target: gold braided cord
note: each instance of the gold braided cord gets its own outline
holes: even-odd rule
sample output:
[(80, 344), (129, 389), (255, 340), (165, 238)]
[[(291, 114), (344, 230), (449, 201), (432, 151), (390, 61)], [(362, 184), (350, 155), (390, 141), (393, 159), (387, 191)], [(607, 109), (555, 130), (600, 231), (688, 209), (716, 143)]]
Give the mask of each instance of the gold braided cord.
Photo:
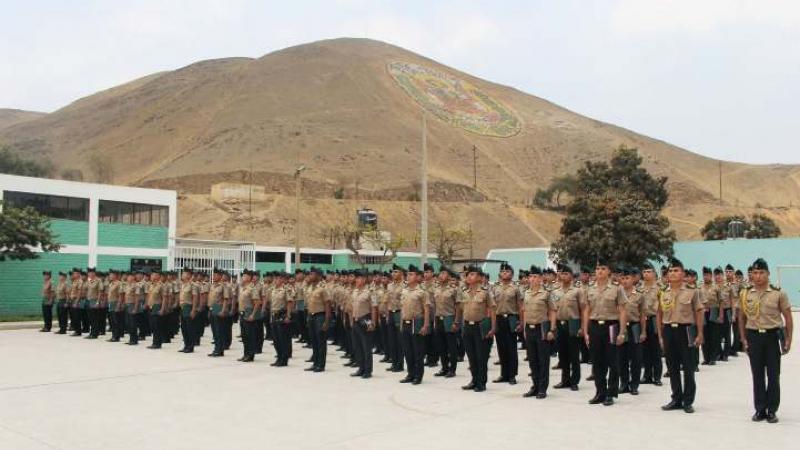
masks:
[(663, 312), (670, 311), (674, 306), (675, 298), (669, 295), (668, 295), (667, 291), (659, 291), (659, 301)]
[(741, 297), (741, 306), (743, 311), (748, 319), (757, 319), (760, 313), (760, 308), (761, 302), (759, 296), (753, 296), (754, 298), (752, 301), (746, 291)]

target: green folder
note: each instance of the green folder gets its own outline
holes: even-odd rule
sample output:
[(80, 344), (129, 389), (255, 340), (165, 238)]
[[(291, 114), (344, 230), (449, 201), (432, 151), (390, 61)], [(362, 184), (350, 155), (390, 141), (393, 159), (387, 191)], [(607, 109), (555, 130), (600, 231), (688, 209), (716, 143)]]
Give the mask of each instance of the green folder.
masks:
[(630, 334), (629, 339), (635, 344), (639, 344), (639, 337), (641, 333), (641, 325), (638, 323), (632, 323), (630, 326)]
[(412, 329), (412, 333), (415, 334), (420, 334), (420, 332), (424, 325), (424, 319), (422, 318), (414, 318), (412, 321), (413, 328)]
[(161, 304), (156, 304), (151, 306), (151, 315), (155, 315), (159, 313), (161, 310)]
[(480, 324), (481, 334), (484, 339), (485, 339), (488, 333), (491, 329), (491, 321), (489, 318), (485, 318), (481, 320)]
[(709, 310), (709, 318), (710, 322), (717, 323), (718, 323), (719, 312), (719, 308), (717, 307), (711, 307)]
[(516, 315), (514, 315), (513, 314), (508, 316), (509, 325), (511, 333), (514, 333), (519, 323), (519, 317)]
[(569, 336), (576, 337), (578, 336), (578, 333), (581, 328), (581, 323), (580, 319), (569, 319), (568, 322), (568, 328)]
[(400, 328), (401, 326), (401, 315), (400, 311), (396, 311), (396, 312), (391, 313), (392, 317), (392, 319), (394, 322), (396, 327)]
[(452, 327), (455, 319), (454, 315), (443, 316), (443, 321), (444, 331), (447, 332), (452, 332)]
[(211, 310), (212, 314), (217, 315), (219, 315), (222, 309), (222, 305), (219, 303), (214, 303), (216, 304), (212, 305)]
[(547, 334), (551, 329), (551, 325), (550, 321), (544, 321), (546, 322), (542, 322), (540, 327), (541, 331), (541, 340), (547, 340)]
[(115, 312), (116, 308), (117, 302), (115, 301), (113, 302), (109, 302), (108, 305), (108, 310), (113, 312), (114, 310)]
[(694, 347), (695, 345), (695, 340), (697, 336), (697, 328), (695, 325), (691, 325), (686, 328), (687, 332), (688, 346), (690, 347)]

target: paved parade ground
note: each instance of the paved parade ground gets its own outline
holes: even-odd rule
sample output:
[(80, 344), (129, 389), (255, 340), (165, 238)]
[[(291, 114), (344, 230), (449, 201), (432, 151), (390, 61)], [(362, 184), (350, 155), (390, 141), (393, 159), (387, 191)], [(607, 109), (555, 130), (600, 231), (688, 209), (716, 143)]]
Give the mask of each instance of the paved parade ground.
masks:
[[(658, 407), (669, 400), (668, 381), (661, 387), (643, 385), (637, 398), (623, 393), (613, 407), (587, 405), (594, 391), (591, 382), (582, 381), (580, 392), (550, 389), (547, 400), (521, 398), (531, 383), (522, 376), (516, 386), (491, 384), (485, 393), (463, 392), (459, 387), (469, 382), (467, 363), (460, 363), (456, 379), (433, 378), (434, 371), (427, 367), (423, 385), (398, 384), (403, 374), (388, 373), (378, 361), (372, 380), (348, 377), (355, 369), (341, 366), (340, 353), (329, 351), (327, 373), (303, 372), (310, 351), (295, 343), (295, 357), (286, 368), (272, 368), (273, 350), (268, 344), (253, 364), (238, 363), (240, 343), (222, 358), (208, 358), (209, 339), (193, 354), (178, 353), (181, 344), (174, 342), (157, 351), (146, 348), (52, 334), (28, 330), (0, 331), (0, 449), (18, 450), (35, 449), (269, 449), (324, 448), (328, 449), (517, 448), (791, 448), (800, 439), (800, 385), (791, 382), (800, 376), (800, 358), (793, 354), (783, 359), (781, 422), (775, 425), (751, 422), (751, 389), (748, 362), (743, 356), (713, 367), (703, 366), (698, 376), (697, 413), (663, 412)], [(498, 376), (498, 366), (490, 365), (490, 380)], [(552, 371), (551, 385), (559, 381), (556, 372)], [(589, 366), (582, 365), (584, 379)]]

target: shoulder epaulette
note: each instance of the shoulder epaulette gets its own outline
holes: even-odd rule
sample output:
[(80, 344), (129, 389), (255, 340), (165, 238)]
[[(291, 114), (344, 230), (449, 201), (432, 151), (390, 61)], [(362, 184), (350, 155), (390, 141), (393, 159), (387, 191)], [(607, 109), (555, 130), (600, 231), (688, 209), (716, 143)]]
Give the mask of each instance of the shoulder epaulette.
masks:
[(779, 291), (782, 289), (778, 286), (776, 286), (771, 284), (769, 285), (771, 289), (778, 291)]

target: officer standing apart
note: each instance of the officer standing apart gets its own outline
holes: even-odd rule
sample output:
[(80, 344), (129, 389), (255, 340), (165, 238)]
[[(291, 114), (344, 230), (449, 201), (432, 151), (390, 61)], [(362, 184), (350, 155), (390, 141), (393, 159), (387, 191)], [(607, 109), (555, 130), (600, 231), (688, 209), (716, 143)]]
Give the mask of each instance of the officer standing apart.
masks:
[(456, 321), (460, 324), (463, 318), (463, 340), (469, 363), (472, 377), (470, 382), (461, 389), (482, 392), (486, 390), (488, 374), (489, 342), (495, 334), (496, 326), (495, 303), (486, 288), (482, 283), (482, 274), (477, 267), (472, 266), (466, 269), (466, 286), (459, 295)]
[(585, 341), (590, 351), (596, 394), (588, 403), (595, 404), (602, 403), (606, 406), (612, 406), (618, 394), (619, 382), (619, 370), (618, 347), (625, 343), (627, 326), (626, 301), (625, 294), (619, 286), (612, 283), (609, 277), (611, 272), (609, 262), (600, 259), (595, 266), (595, 284), (587, 288), (587, 306), (584, 311), (582, 325)]
[(753, 392), (755, 411), (752, 421), (761, 421), (765, 419), (770, 423), (778, 423), (776, 414), (780, 403), (780, 363), (781, 355), (790, 352), (793, 332), (793, 323), (790, 303), (786, 292), (769, 284), (769, 269), (766, 261), (760, 258), (752, 264), (751, 286), (742, 296), (742, 303), (739, 309), (739, 328), (743, 349), (748, 354), (753, 382)]
[[(693, 403), (696, 391), (695, 377), (696, 361), (693, 350), (703, 344), (703, 317), (705, 308), (701, 301), (699, 290), (688, 286), (684, 283), (685, 273), (682, 262), (672, 258), (668, 272), (668, 287), (662, 292), (657, 317), (659, 340), (664, 351), (669, 373), (672, 392), (671, 401), (661, 408), (666, 411), (682, 409), (687, 413), (694, 413)], [(683, 383), (680, 377), (683, 370)]]
[(53, 308), (54, 292), (51, 280), (52, 274), (50, 271), (43, 271), (43, 284), (41, 292), (42, 300), (43, 328), (38, 331), (43, 332), (47, 332), (51, 331), (52, 325), (52, 314)]

